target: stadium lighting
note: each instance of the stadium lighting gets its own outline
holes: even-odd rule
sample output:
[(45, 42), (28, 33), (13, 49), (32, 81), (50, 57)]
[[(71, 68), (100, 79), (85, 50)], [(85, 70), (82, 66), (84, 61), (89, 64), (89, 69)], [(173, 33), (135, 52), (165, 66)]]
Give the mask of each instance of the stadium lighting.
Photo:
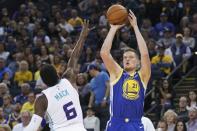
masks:
[(197, 55), (197, 51), (195, 51), (195, 55)]

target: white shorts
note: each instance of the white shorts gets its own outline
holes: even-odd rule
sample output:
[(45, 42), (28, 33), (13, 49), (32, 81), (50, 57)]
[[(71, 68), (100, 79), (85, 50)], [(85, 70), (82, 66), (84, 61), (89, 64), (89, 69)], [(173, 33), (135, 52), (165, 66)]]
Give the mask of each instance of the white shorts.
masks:
[(87, 131), (84, 127), (83, 125), (79, 124), (73, 124), (75, 125), (70, 125), (66, 127), (57, 128), (57, 129), (51, 131)]

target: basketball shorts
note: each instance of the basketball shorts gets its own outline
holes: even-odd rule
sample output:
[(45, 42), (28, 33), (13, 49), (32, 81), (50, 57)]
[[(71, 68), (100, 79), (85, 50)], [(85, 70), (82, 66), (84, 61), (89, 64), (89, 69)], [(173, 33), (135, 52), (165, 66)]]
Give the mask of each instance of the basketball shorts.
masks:
[(112, 117), (108, 122), (107, 124), (106, 131), (144, 131), (144, 128), (142, 123), (141, 120), (134, 119), (124, 118), (116, 118)]

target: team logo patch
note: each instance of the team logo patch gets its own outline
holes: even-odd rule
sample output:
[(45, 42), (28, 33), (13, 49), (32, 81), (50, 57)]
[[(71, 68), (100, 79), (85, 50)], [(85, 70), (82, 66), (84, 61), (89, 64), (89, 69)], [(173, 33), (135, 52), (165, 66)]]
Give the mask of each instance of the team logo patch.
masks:
[(139, 93), (140, 89), (138, 81), (137, 81), (133, 79), (128, 79), (124, 81), (123, 88), (123, 97), (130, 100), (134, 100), (138, 98), (139, 97)]

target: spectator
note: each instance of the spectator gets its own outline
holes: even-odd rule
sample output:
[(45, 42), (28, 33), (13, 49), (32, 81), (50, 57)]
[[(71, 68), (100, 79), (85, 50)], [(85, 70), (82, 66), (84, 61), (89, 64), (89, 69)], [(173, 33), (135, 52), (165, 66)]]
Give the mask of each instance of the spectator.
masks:
[(4, 114), (7, 118), (13, 111), (14, 107), (11, 102), (12, 102), (12, 99), (10, 95), (9, 94), (5, 94), (3, 97), (3, 108)]
[(78, 91), (80, 99), (80, 103), (82, 107), (83, 112), (86, 106), (87, 108), (89, 101), (90, 93), (91, 89), (90, 84), (88, 82), (87, 77), (85, 73), (80, 73), (78, 74), (77, 75), (76, 82), (78, 89)]
[(171, 45), (170, 49), (171, 53), (168, 54), (172, 54), (172, 56), (176, 66), (177, 66), (184, 60), (185, 60), (191, 56), (191, 52), (190, 48), (185, 45), (184, 46), (182, 39), (183, 41), (183, 35), (181, 34), (176, 34), (176, 42)]
[(24, 60), (24, 53), (20, 52), (18, 52), (12, 55), (13, 59), (8, 65), (8, 69), (9, 67), (13, 73), (14, 72), (18, 71), (19, 67), (19, 63), (23, 60)]
[(167, 121), (162, 120), (160, 120), (157, 125), (157, 127), (156, 131), (168, 131), (167, 128), (168, 130), (168, 126), (166, 122)]
[(152, 23), (150, 19), (146, 18), (142, 20), (141, 30), (147, 30), (148, 32), (148, 34), (150, 37), (155, 39), (156, 37), (156, 33), (154, 27), (153, 28)]
[(146, 4), (146, 12), (151, 21), (152, 21), (153, 25), (155, 25), (159, 20), (160, 14), (162, 10), (162, 2), (159, 0), (150, 0), (152, 1), (147, 1)]
[(38, 30), (36, 37), (35, 35), (33, 39), (34, 45), (36, 43), (39, 38), (44, 44), (49, 45), (51, 41), (49, 37), (50, 36), (47, 36), (45, 31), (43, 29), (39, 29), (41, 30)]
[(197, 13), (195, 13), (192, 18), (192, 22), (193, 22), (191, 26), (192, 30), (192, 35), (193, 33), (194, 37), (197, 37)]
[(11, 131), (11, 129), (8, 125), (4, 124), (6, 125), (2, 124), (0, 126), (0, 131)]
[(187, 126), (187, 130), (190, 131), (196, 131), (197, 127), (197, 107), (192, 107), (189, 109), (188, 118), (189, 116), (189, 120), (186, 124)]
[(163, 44), (159, 45), (158, 46), (158, 55), (154, 56), (151, 61), (153, 70), (153, 74), (154, 76), (154, 71), (158, 71), (159, 72), (159, 76), (162, 77), (164, 77), (170, 74), (172, 65), (172, 60), (170, 56), (168, 55), (166, 55), (164, 54), (165, 48)]
[(186, 27), (191, 27), (191, 23), (189, 17), (185, 16), (183, 16), (180, 21), (179, 27), (178, 27), (176, 32), (183, 32), (183, 29)]
[(3, 76), (3, 75), (6, 71), (9, 75), (9, 79), (13, 78), (12, 77), (12, 73), (13, 74), (11, 70), (7, 67), (6, 68), (6, 63), (5, 59), (0, 57), (0, 79), (2, 82)]
[(173, 110), (169, 109), (168, 111), (164, 113), (164, 119), (167, 123), (168, 126), (167, 131), (174, 131), (177, 118), (177, 115)]
[[(91, 77), (93, 77), (90, 82), (91, 90), (91, 94), (88, 107), (96, 106), (95, 107), (97, 111), (98, 108), (98, 116), (101, 121), (101, 130), (104, 130), (106, 126), (106, 122), (107, 122), (109, 116), (107, 98), (108, 100), (109, 92), (109, 87), (110, 89), (109, 81), (109, 77), (107, 73), (99, 70), (97, 65), (91, 64), (90, 63), (87, 70)], [(102, 108), (102, 110), (99, 109)], [(94, 99), (95, 96), (95, 101)]]
[(14, 111), (10, 114), (9, 119), (10, 117), (10, 125), (12, 128), (17, 124), (21, 122), (21, 117), (20, 113), (21, 109), (21, 104), (20, 103), (16, 103), (14, 106)]
[(19, 67), (19, 71), (16, 72), (14, 77), (14, 81), (20, 86), (22, 84), (26, 82), (28, 82), (32, 81), (33, 77), (32, 78), (32, 73), (33, 72), (29, 71), (29, 66), (27, 62), (27, 61), (24, 60), (20, 62)]
[(184, 32), (183, 43), (188, 47), (190, 47), (191, 51), (194, 51), (195, 45), (195, 40), (192, 36), (191, 38), (191, 29), (187, 27), (186, 26), (183, 30)]
[(69, 23), (63, 18), (61, 18), (60, 23), (57, 25), (61, 28), (60, 29), (66, 30), (66, 32), (70, 33), (74, 31), (73, 25), (72, 25)]
[(31, 113), (28, 111), (23, 111), (25, 112), (21, 112), (21, 123), (17, 124), (14, 126), (12, 131), (23, 131), (24, 127), (26, 127), (29, 123), (31, 119)]
[(49, 54), (49, 50), (48, 50), (47, 46), (43, 45), (41, 47), (41, 54), (40, 59), (42, 63), (54, 64), (54, 62), (53, 57), (54, 59), (53, 55)]
[(95, 116), (95, 110), (92, 108), (88, 108), (86, 112), (86, 117), (84, 119), (84, 126), (87, 130), (88, 131), (100, 131), (100, 122), (99, 118)]
[(161, 96), (160, 95), (162, 108), (161, 113), (162, 116), (163, 114), (163, 113), (169, 109), (173, 109), (173, 98), (175, 98), (175, 93), (171, 86), (170, 85), (170, 84), (167, 79), (164, 79), (162, 82), (162, 87), (159, 88), (159, 89)]
[(152, 61), (152, 59), (155, 55), (156, 57), (157, 52), (156, 51), (156, 41), (153, 39), (149, 39), (147, 43), (148, 50), (149, 52), (149, 56)]
[(53, 61), (54, 65), (54, 66), (58, 74), (59, 74), (61, 67), (61, 57), (59, 55), (55, 55), (54, 58), (54, 63)]
[(162, 12), (160, 15), (160, 22), (155, 25), (155, 29), (157, 33), (157, 34), (159, 37), (163, 37), (164, 32), (164, 28), (166, 27), (170, 29), (172, 32), (173, 34), (175, 32), (175, 28), (173, 24), (170, 22), (168, 22), (168, 17), (166, 13)]
[(36, 98), (34, 92), (30, 92), (28, 95), (28, 101), (24, 103), (22, 107), (21, 112), (28, 111), (32, 114), (34, 113), (34, 103)]
[(133, 40), (131, 38), (131, 34), (128, 28), (126, 27), (125, 27), (121, 29), (120, 40), (121, 40), (120, 43), (120, 47), (119, 47), (122, 51), (125, 47), (126, 48), (130, 47), (136, 49), (137, 48), (136, 44), (132, 44)]
[(9, 124), (9, 119), (4, 116), (3, 108), (1, 106), (0, 108), (0, 125), (5, 124), (9, 125), (7, 124)]
[(142, 122), (144, 127), (144, 131), (155, 131), (154, 125), (153, 124), (151, 120), (147, 117), (142, 116), (144, 117), (142, 117)]
[(18, 102), (23, 105), (27, 100), (28, 98), (28, 94), (30, 93), (31, 89), (30, 85), (27, 83), (23, 83), (22, 85), (21, 83), (20, 90), (20, 94), (16, 96), (15, 96), (14, 100), (17, 104)]
[(3, 98), (6, 94), (10, 94), (9, 91), (8, 86), (4, 83), (0, 83), (0, 107), (3, 106)]
[(174, 131), (187, 131), (187, 128), (185, 122), (181, 121), (183, 120), (179, 120), (176, 122), (175, 129)]
[(76, 9), (72, 9), (71, 16), (71, 17), (68, 21), (69, 25), (70, 24), (75, 28), (81, 27), (83, 22), (83, 21), (78, 15), (78, 13)]
[(188, 107), (188, 109), (192, 107), (196, 107), (197, 105), (197, 95), (195, 91), (189, 91), (188, 104), (187, 109)]
[(51, 38), (55, 38), (53, 37), (58, 38), (58, 29), (55, 24), (55, 23), (51, 21), (51, 22), (48, 23), (48, 26), (46, 34), (47, 32), (47, 35)]
[(173, 37), (171, 36), (173, 35), (170, 29), (166, 27), (164, 27), (164, 31), (162, 32), (164, 32), (164, 36), (158, 40), (158, 43), (163, 43), (165, 47), (165, 49), (170, 47), (174, 42), (175, 44), (176, 39)]
[(1, 42), (0, 43), (0, 57), (6, 60), (10, 54), (10, 52), (6, 51), (5, 48), (5, 44)]
[(185, 96), (181, 96), (179, 99), (179, 105), (178, 109), (176, 113), (178, 114), (178, 119), (182, 119), (185, 123), (188, 119), (188, 112), (186, 108), (187, 106), (187, 98)]

